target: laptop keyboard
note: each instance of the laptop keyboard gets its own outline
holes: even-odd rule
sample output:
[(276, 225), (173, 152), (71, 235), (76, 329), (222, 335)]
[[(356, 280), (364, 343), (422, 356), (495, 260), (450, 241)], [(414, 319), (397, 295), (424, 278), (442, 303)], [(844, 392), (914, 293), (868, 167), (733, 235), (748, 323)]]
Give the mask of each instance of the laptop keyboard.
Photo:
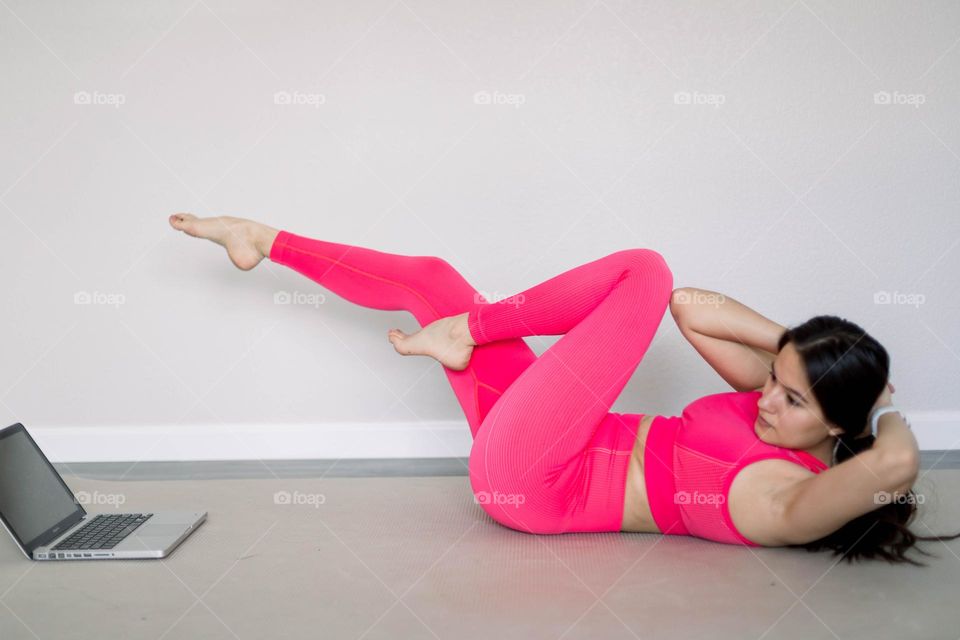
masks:
[(56, 550), (109, 549), (115, 546), (152, 516), (152, 513), (138, 514), (99, 514), (78, 530), (51, 549)]

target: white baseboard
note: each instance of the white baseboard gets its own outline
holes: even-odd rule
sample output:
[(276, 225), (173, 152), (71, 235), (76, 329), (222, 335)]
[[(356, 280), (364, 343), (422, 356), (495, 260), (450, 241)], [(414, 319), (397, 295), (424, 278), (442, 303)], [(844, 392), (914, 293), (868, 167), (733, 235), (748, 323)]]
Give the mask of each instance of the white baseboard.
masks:
[(960, 411), (923, 411), (915, 412), (904, 410), (906, 414), (918, 443), (920, 450), (952, 450), (960, 448)]
[[(304, 424), (172, 425), (141, 425), (93, 427), (27, 426), (28, 430), (52, 462), (244, 460), (469, 457), (472, 440), (466, 421), (429, 422)], [(921, 450), (947, 450), (960, 448), (960, 411), (930, 411), (926, 412), (907, 412)]]

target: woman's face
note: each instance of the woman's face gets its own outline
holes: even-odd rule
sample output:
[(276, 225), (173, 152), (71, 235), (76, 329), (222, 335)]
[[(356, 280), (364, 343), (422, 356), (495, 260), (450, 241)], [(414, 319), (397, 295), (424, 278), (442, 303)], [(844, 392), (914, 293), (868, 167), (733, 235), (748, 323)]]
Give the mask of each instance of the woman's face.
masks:
[(772, 364), (772, 374), (768, 375), (761, 397), (758, 402), (758, 417), (754, 426), (757, 436), (768, 444), (795, 449), (810, 449), (822, 442), (825, 438), (841, 434), (843, 430), (826, 421), (819, 405), (813, 394), (802, 362), (792, 343), (788, 342), (781, 350)]

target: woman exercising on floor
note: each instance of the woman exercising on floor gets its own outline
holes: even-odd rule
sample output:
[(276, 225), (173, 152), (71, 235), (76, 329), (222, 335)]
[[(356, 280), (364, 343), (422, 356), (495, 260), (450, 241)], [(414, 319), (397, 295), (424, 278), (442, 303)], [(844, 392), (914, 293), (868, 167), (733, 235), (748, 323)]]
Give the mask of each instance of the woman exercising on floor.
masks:
[[(883, 347), (856, 325), (832, 316), (819, 316), (789, 331), (730, 298), (691, 288), (673, 290), (673, 275), (660, 253), (644, 248), (621, 250), (569, 270), (504, 301), (487, 302), (449, 263), (438, 257), (400, 255), (305, 237), (237, 217), (200, 218), (183, 212), (169, 217), (173, 228), (223, 245), (237, 268), (249, 271), (264, 258), (287, 266), (351, 302), (374, 309), (409, 311), (423, 328), (412, 335), (392, 328), (387, 337), (401, 355), (429, 355), (441, 363), (465, 414), (474, 439), (468, 473), (476, 499), (488, 515), (505, 526), (529, 533), (632, 531), (690, 535), (732, 544), (829, 548), (849, 559), (859, 556), (913, 562), (902, 555), (916, 540), (949, 538), (916, 536), (906, 527), (916, 511), (910, 490), (919, 473), (917, 443), (899, 412), (878, 412), (876, 436), (870, 434), (870, 411), (891, 405), (888, 356)], [(684, 336), (737, 391), (706, 396), (687, 405), (679, 417), (613, 413), (609, 410), (646, 353), (668, 305)], [(534, 335), (564, 335), (538, 358), (521, 337)], [(696, 300), (711, 294), (721, 301), (706, 305)]]

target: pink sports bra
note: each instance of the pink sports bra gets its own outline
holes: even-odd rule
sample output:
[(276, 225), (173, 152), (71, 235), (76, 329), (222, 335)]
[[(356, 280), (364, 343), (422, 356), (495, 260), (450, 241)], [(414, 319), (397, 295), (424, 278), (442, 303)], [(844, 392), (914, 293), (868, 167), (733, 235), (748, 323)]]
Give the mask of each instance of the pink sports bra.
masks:
[(758, 414), (758, 404), (762, 391), (712, 394), (696, 400), (685, 407), (681, 416), (656, 416), (650, 426), (644, 451), (644, 473), (651, 512), (661, 532), (665, 534), (690, 535), (725, 543), (761, 546), (737, 532), (730, 516), (728, 505), (729, 488), (738, 471), (753, 462), (772, 458), (789, 460), (818, 474), (829, 466), (807, 452), (768, 444), (757, 437), (753, 427)]

